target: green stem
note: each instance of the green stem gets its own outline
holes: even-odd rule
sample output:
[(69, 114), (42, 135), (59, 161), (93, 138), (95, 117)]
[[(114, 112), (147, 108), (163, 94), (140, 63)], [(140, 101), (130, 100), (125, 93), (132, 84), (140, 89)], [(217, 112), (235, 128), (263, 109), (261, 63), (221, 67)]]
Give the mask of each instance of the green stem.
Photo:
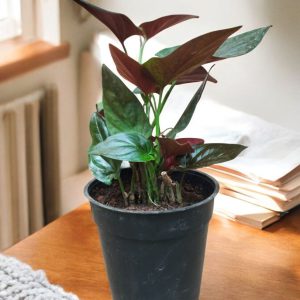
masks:
[(139, 54), (138, 61), (141, 65), (142, 62), (144, 49), (145, 47), (145, 45), (147, 41), (145, 38), (144, 40), (141, 36), (140, 41), (140, 49)]
[(159, 109), (159, 113), (161, 113), (162, 112), (165, 105), (170, 95), (176, 84), (176, 81), (174, 81), (167, 92), (163, 99), (158, 108)]
[(137, 179), (136, 168), (134, 164), (134, 163), (129, 164), (131, 165), (132, 173), (131, 184), (130, 193), (134, 194), (135, 193), (136, 183)]
[[(161, 91), (160, 97), (161, 97), (159, 102), (157, 110), (159, 115), (160, 115), (163, 110), (166, 103), (172, 91), (176, 84), (176, 82), (174, 81), (165, 95), (163, 99), (162, 98), (162, 93)], [(154, 119), (151, 125), (152, 125), (152, 128), (154, 128), (156, 124)]]
[(150, 114), (150, 105), (148, 102), (146, 105), (146, 114), (149, 120)]
[(154, 162), (150, 161), (151, 162), (147, 163), (147, 168), (148, 172), (151, 182), (153, 193), (154, 202), (158, 202), (159, 200), (159, 191), (157, 179), (156, 175)]
[(122, 195), (126, 206), (128, 206), (128, 199), (127, 199), (125, 190), (124, 185), (120, 176), (118, 178), (119, 185), (122, 193)]
[(162, 100), (163, 91), (162, 89), (159, 95), (158, 108), (155, 113), (155, 120), (156, 136), (159, 137), (160, 135), (160, 112), (161, 112), (159, 108), (161, 106)]

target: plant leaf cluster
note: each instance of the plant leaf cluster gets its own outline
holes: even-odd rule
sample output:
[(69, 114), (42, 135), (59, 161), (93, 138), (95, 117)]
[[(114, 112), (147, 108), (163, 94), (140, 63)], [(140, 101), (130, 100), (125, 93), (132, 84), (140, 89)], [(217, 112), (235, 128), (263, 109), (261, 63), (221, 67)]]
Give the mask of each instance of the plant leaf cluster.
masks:
[[(122, 80), (107, 67), (103, 64), (102, 71), (103, 103), (101, 110), (93, 113), (90, 123), (90, 131), (92, 138), (92, 143), (89, 149), (89, 167), (97, 179), (107, 184), (111, 184), (112, 180), (119, 180), (124, 199), (129, 195), (136, 201), (156, 204), (164, 200), (164, 195), (160, 193), (161, 175), (163, 171), (196, 169), (223, 162), (233, 159), (247, 147), (237, 144), (205, 143), (203, 139), (197, 138), (176, 138), (177, 134), (183, 131), (189, 124), (206, 86), (207, 82), (217, 82), (206, 69), (203, 65), (247, 54), (257, 47), (270, 27), (260, 28), (237, 35), (232, 36), (241, 26), (210, 32), (199, 36), (181, 45), (163, 49), (147, 61), (143, 62), (143, 52), (148, 40), (164, 30), (181, 22), (199, 17), (181, 14), (165, 16), (136, 26), (129, 18), (123, 14), (108, 11), (82, 0), (73, 0), (86, 9), (113, 32), (122, 45), (121, 49), (110, 44), (110, 51), (118, 72), (122, 77), (136, 86), (134, 91), (129, 90)], [(161, 114), (175, 86), (193, 82), (202, 82), (179, 119), (175, 124), (171, 124), (169, 129), (162, 131), (160, 127), (160, 120)], [(120, 169), (123, 161), (129, 162), (133, 172), (130, 191), (125, 192), (120, 176)], [(136, 35), (140, 40), (140, 52), (137, 61), (128, 55), (125, 44), (127, 38)], [(176, 195), (180, 189), (176, 184)], [(180, 194), (177, 201), (182, 200)]]

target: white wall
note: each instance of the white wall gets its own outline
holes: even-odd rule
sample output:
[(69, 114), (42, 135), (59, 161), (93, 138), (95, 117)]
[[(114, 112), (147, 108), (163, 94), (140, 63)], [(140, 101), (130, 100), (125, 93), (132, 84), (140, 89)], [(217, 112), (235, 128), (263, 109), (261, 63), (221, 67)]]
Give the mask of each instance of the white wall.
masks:
[(273, 26), (260, 46), (253, 52), (245, 56), (217, 63), (212, 73), (219, 81), (217, 85), (209, 84), (206, 91), (206, 95), (222, 103), (262, 117), (268, 120), (299, 131), (300, 97), (300, 59), (299, 55), (300, 41), (300, 1), (292, 0), (183, 0), (163, 1), (159, 0), (145, 1), (128, 0), (124, 1), (116, 0), (104, 0), (99, 2), (103, 7), (124, 13), (131, 17), (137, 23), (153, 19), (166, 14), (179, 13), (189, 13), (199, 15), (201, 19), (191, 20), (170, 29), (159, 35), (159, 39), (168, 45), (172, 46), (209, 31), (240, 25), (245, 25), (240, 32), (272, 24)]

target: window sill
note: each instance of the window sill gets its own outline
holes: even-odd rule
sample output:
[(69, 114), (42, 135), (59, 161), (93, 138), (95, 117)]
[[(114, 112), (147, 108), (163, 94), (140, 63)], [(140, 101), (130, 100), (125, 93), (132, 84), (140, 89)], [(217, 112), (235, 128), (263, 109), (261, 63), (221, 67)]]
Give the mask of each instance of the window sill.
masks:
[(70, 45), (67, 43), (63, 43), (59, 45), (54, 45), (40, 40), (28, 43), (23, 41), (19, 39), (14, 39), (7, 42), (1, 43), (0, 56), (0, 82), (4, 81), (25, 73), (54, 62), (68, 57), (70, 52)]

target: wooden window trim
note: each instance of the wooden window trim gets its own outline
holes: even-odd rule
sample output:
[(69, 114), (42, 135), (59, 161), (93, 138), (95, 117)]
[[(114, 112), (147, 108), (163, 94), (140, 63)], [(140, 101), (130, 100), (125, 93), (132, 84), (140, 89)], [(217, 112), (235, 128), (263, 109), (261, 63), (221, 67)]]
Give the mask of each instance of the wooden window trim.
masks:
[(54, 45), (44, 41), (39, 40), (29, 43), (25, 42), (18, 38), (5, 42), (0, 43), (0, 82), (7, 80), (25, 73), (36, 69), (49, 64), (68, 57), (70, 52), (70, 45), (67, 43), (63, 43), (59, 45)]

